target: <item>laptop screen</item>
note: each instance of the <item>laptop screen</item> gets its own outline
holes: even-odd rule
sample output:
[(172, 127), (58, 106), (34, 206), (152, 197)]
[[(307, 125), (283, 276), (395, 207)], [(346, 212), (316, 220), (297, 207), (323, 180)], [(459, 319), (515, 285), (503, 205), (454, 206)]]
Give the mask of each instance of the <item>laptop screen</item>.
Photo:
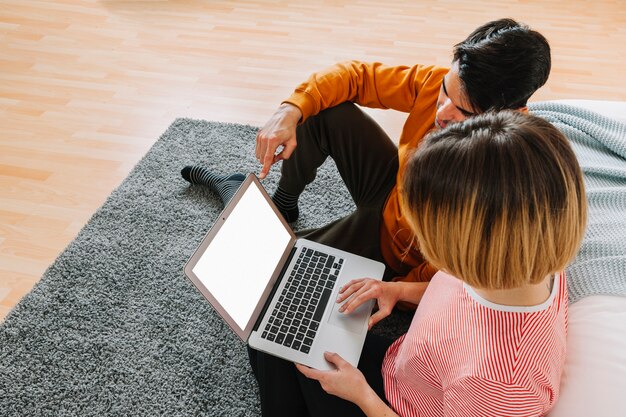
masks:
[(225, 220), (223, 224), (193, 268), (193, 272), (242, 331), (248, 325), (256, 307), (291, 239), (291, 235), (267, 201), (255, 182), (250, 182), (248, 187)]

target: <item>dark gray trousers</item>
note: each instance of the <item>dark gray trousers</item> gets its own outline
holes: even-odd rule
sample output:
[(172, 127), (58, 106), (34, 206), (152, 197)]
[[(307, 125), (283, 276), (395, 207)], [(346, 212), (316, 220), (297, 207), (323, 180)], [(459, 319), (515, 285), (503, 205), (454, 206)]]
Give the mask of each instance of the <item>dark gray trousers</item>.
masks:
[[(325, 392), (317, 381), (309, 379), (299, 372), (293, 363), (247, 347), (252, 369), (259, 384), (259, 390), (262, 413), (262, 417), (326, 417), (330, 416), (353, 417), (365, 417), (364, 413), (354, 404)], [(368, 383), (381, 398), (386, 401), (382, 373), (382, 363), (388, 347), (392, 344), (394, 340), (370, 333), (367, 337), (358, 366)]]
[[(383, 207), (389, 194), (395, 183), (398, 170), (398, 149), (388, 136), (376, 122), (351, 102), (346, 102), (309, 118), (297, 128), (297, 148), (288, 160), (283, 161), (282, 174), (279, 185), (283, 190), (292, 194), (301, 194), (307, 185), (314, 180), (318, 169), (328, 157), (332, 157), (337, 166), (339, 173), (356, 205), (356, 210), (351, 214), (317, 229), (300, 231), (297, 236), (302, 237), (373, 259), (384, 262), (380, 249), (380, 231)], [(389, 269), (386, 274), (386, 279), (390, 279), (395, 273)]]
[[(388, 195), (395, 183), (398, 169), (398, 149), (376, 122), (352, 103), (345, 103), (324, 111), (308, 119), (297, 128), (297, 148), (289, 160), (283, 161), (282, 174), (279, 185), (284, 191), (294, 194), (301, 194), (307, 185), (314, 180), (318, 169), (328, 157), (332, 157), (356, 205), (356, 210), (351, 214), (320, 228), (300, 231), (299, 236), (363, 256), (384, 262), (380, 249), (380, 232), (382, 211)], [(297, 371), (294, 364), (249, 348), (250, 361), (259, 385), (263, 416), (363, 416), (361, 410), (353, 404), (325, 393), (317, 381), (309, 380)], [(368, 382), (384, 400), (381, 366), (386, 350), (393, 341), (379, 336), (368, 334), (359, 365)], [(389, 280), (396, 274), (387, 267), (385, 279)]]

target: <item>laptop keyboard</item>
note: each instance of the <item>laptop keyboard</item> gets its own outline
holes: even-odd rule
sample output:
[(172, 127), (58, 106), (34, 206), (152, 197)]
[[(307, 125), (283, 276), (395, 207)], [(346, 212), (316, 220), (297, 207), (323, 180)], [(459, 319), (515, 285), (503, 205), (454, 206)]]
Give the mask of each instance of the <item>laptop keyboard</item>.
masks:
[(299, 255), (265, 328), (262, 333), (261, 337), (268, 340), (305, 353), (309, 353), (325, 309), (337, 279), (340, 270), (343, 265), (343, 259), (308, 248), (303, 247)]

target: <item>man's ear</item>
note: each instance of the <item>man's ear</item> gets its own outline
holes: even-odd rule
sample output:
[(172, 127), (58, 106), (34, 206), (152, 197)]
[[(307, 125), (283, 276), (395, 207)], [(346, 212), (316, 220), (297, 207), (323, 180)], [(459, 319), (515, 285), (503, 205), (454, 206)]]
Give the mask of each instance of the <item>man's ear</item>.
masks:
[(524, 114), (528, 114), (528, 107), (526, 106), (522, 107), (521, 107), (516, 110)]

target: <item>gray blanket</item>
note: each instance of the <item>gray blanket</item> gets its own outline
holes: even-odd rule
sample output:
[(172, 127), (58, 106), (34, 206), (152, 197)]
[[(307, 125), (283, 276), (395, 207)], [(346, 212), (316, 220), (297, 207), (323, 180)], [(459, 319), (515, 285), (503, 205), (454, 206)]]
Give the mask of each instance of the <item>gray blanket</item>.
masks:
[(583, 171), (588, 199), (588, 227), (579, 253), (574, 261), (567, 269), (570, 298), (570, 303), (590, 295), (626, 295), (626, 124), (605, 117), (588, 110), (554, 102), (542, 102), (530, 104), (530, 112), (549, 121), (563, 132), (571, 141)]

